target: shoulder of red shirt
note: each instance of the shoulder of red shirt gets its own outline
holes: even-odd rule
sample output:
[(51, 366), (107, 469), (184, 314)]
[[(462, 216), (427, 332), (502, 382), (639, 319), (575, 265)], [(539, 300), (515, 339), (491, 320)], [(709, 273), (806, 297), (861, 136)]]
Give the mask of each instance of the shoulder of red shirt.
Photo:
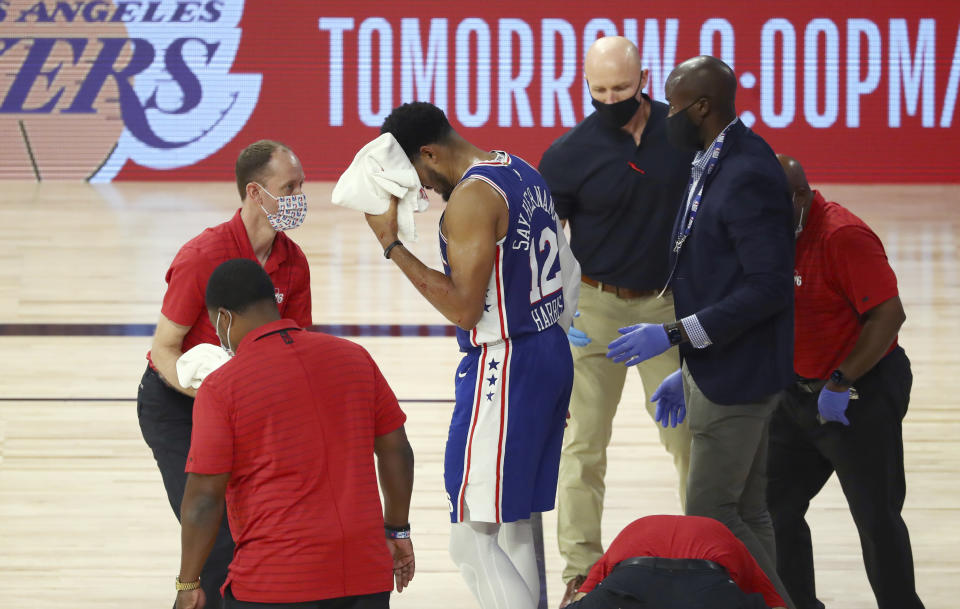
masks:
[[(207, 228), (181, 246), (166, 276), (167, 282), (170, 280), (172, 267), (177, 264), (201, 267), (209, 267), (207, 275), (224, 259), (221, 248), (225, 239), (233, 239), (244, 249), (243, 243), (249, 248), (249, 239), (241, 215), (241, 208), (237, 210), (231, 219), (215, 226)], [(288, 236), (283, 232), (278, 232), (274, 245), (275, 250), (283, 253), (283, 258), (310, 272), (306, 257), (301, 248)]]
[(284, 331), (291, 331), (300, 332), (304, 330), (294, 320), (283, 318), (263, 325), (248, 332), (237, 346), (236, 351), (237, 354), (242, 353), (245, 347), (269, 334)]
[[(239, 211), (229, 220), (220, 224), (205, 229), (182, 245), (178, 251), (171, 265), (171, 269), (178, 264), (187, 264), (194, 265), (207, 263), (211, 264), (220, 258), (218, 251), (225, 239), (232, 237), (236, 229), (234, 223), (240, 223), (240, 230), (245, 231)], [(167, 277), (168, 283), (170, 278), (170, 270), (168, 270)]]
[(814, 190), (814, 200), (812, 206), (817, 206), (820, 215), (819, 230), (828, 239), (838, 231), (848, 227), (858, 227), (873, 233), (868, 225), (854, 213), (845, 207), (835, 202), (827, 200), (818, 190)]
[[(229, 384), (230, 380), (237, 370), (235, 362), (242, 362), (247, 357), (242, 357), (245, 353), (249, 353), (248, 346), (257, 340), (273, 332), (287, 330), (307, 333), (294, 320), (284, 318), (263, 325), (248, 332), (236, 347), (234, 356), (221, 366), (208, 374), (198, 391), (198, 399), (203, 388), (208, 388), (202, 393), (208, 393), (211, 387), (218, 386), (223, 383)], [(314, 336), (318, 333), (310, 333)]]
[(246, 347), (252, 343), (272, 333), (278, 333), (285, 330), (301, 333), (310, 340), (324, 342), (335, 345), (339, 348), (354, 351), (373, 361), (368, 352), (359, 344), (349, 340), (320, 332), (310, 332), (303, 328), (294, 319), (284, 318), (263, 325), (248, 332), (236, 347), (237, 356), (243, 353)]
[(843, 257), (852, 252), (874, 251), (878, 255), (886, 255), (883, 245), (878, 235), (861, 219), (855, 214), (839, 204), (826, 200), (819, 191), (814, 191), (815, 195), (814, 203), (819, 205), (821, 214), (816, 231), (822, 233), (820, 237), (832, 256), (839, 256)]
[(239, 231), (242, 235), (246, 235), (246, 229), (243, 224), (239, 207), (234, 214), (229, 220), (205, 229), (186, 243), (182, 248), (190, 248), (200, 250), (205, 250), (215, 243)]

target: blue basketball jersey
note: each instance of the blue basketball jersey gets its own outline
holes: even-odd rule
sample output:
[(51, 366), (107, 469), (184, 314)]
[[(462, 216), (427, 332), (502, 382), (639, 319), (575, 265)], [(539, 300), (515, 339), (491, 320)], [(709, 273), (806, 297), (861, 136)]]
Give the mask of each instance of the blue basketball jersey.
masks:
[[(481, 319), (471, 331), (456, 329), (460, 351), (468, 351), (485, 344), (544, 331), (557, 323), (564, 306), (560, 268), (557, 217), (550, 192), (542, 176), (524, 160), (496, 150), (497, 159), (474, 163), (459, 181), (474, 179), (485, 181), (502, 196), (509, 210), (509, 226), (505, 237), (497, 243), (495, 263), (487, 288)], [(441, 218), (440, 249), (445, 273), (449, 276), (450, 270), (447, 260), (447, 243), (442, 231)]]

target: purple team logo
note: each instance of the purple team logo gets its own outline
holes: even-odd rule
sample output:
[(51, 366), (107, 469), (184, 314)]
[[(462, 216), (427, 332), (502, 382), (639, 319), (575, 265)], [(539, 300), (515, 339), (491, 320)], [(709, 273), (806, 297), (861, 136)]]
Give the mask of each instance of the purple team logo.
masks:
[(218, 151), (244, 127), (258, 101), (262, 75), (230, 73), (242, 35), (239, 27), (244, 5), (242, 0), (111, 2), (101, 0), (72, 2), (0, 0), (0, 142), (0, 178), (112, 180), (128, 160), (152, 169), (171, 169), (192, 165)]

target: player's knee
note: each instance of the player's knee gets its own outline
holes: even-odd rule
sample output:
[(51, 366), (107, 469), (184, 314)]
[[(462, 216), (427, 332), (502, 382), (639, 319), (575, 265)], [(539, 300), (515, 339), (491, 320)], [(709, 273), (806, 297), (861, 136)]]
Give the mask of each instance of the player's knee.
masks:
[(489, 554), (492, 545), (496, 544), (497, 535), (495, 531), (486, 531), (487, 527), (479, 523), (462, 522), (453, 524), (451, 528), (449, 551), (450, 556), (454, 563), (462, 570), (464, 565), (471, 565), (477, 562), (478, 558)]
[(458, 567), (466, 561), (466, 554), (468, 539), (467, 540), (462, 532), (461, 524), (453, 524), (451, 528), (448, 550), (450, 557), (454, 563)]
[(526, 519), (502, 524), (498, 538), (498, 543), (507, 554), (511, 556), (523, 554), (528, 551), (533, 551), (534, 542), (533, 528), (530, 519)]

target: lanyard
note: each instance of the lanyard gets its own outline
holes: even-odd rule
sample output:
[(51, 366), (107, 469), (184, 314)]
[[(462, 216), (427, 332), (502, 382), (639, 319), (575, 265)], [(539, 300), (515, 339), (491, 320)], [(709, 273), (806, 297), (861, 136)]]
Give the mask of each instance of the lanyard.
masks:
[(719, 155), (728, 129), (724, 129), (713, 143), (708, 152), (709, 158), (702, 175), (695, 186), (692, 171), (690, 178), (687, 192), (695, 188), (692, 202), (688, 207), (687, 214), (681, 232), (677, 235), (674, 247), (674, 252), (679, 253), (684, 243), (691, 231), (701, 202), (704, 184), (706, 179), (714, 170), (717, 164)]
[[(697, 183), (693, 201), (689, 206), (681, 232), (677, 235), (673, 250), (676, 255), (673, 266), (665, 284), (657, 298), (662, 298), (670, 286), (679, 262), (679, 253), (691, 231), (701, 202), (703, 187), (706, 179), (714, 170), (717, 164), (719, 155), (727, 132), (730, 126), (729, 124), (720, 134), (711, 146), (708, 152), (710, 156), (704, 171)], [(692, 171), (685, 198), (689, 197), (690, 189), (694, 187)]]

